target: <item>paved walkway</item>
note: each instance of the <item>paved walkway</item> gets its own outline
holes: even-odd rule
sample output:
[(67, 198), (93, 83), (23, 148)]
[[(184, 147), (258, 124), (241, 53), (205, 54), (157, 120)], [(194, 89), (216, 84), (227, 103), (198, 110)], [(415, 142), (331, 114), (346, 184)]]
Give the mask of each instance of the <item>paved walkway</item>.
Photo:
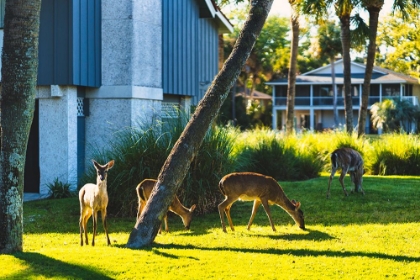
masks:
[(28, 201), (44, 199), (46, 198), (46, 196), (42, 196), (38, 193), (24, 193), (24, 197), (23, 201), (25, 202)]

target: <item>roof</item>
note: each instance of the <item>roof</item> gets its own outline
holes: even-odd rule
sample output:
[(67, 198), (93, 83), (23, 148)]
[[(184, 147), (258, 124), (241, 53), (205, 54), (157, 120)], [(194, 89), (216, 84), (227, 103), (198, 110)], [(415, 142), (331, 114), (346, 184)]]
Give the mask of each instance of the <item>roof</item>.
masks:
[(254, 90), (254, 91), (251, 92), (251, 94), (247, 94), (243, 92), (235, 94), (237, 95), (235, 96), (241, 96), (247, 99), (267, 100), (271, 100), (273, 96), (260, 92)]
[(200, 17), (205, 18), (215, 18), (217, 22), (219, 31), (222, 33), (229, 33), (233, 32), (233, 26), (228, 19), (222, 12), (220, 8), (216, 3), (214, 0), (198, 0), (199, 9)]
[[(412, 84), (419, 84), (419, 80), (416, 78), (384, 68), (374, 66), (372, 74), (371, 84), (401, 83)], [(316, 69), (297, 76), (296, 79), (296, 84), (332, 84), (331, 71), (331, 64)], [(360, 63), (351, 62), (351, 78), (352, 84), (364, 84), (365, 65)], [(335, 80), (336, 84), (344, 84), (343, 73), (343, 64), (342, 60), (337, 60), (334, 64), (336, 74), (336, 78)], [(266, 84), (270, 85), (282, 85), (288, 83), (288, 79), (284, 78), (271, 81)]]

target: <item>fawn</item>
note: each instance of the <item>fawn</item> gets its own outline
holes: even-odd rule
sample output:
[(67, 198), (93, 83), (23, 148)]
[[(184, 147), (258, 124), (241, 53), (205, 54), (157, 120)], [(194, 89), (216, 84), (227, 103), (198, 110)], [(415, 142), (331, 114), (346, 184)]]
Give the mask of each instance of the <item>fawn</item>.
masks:
[(273, 231), (276, 231), (271, 216), (269, 204), (275, 204), (282, 208), (291, 216), (301, 229), (305, 229), (303, 212), (300, 209), (301, 204), (299, 202), (291, 201), (287, 198), (281, 187), (274, 178), (257, 173), (247, 172), (240, 172), (238, 173), (232, 173), (225, 176), (219, 181), (219, 187), (223, 195), (225, 195), (225, 200), (217, 206), (218, 208), (222, 226), (224, 232), (226, 232), (223, 211), (225, 212), (230, 226), (233, 232), (234, 229), (230, 214), (230, 209), (233, 203), (238, 200), (250, 201), (254, 201), (252, 212), (247, 228), (249, 231), (258, 208), (262, 204), (270, 222)]
[(83, 233), (85, 233), (85, 242), (88, 246), (87, 223), (88, 219), (92, 216), (93, 222), (93, 229), (92, 246), (95, 246), (95, 237), (97, 230), (97, 219), (98, 211), (102, 212), (101, 213), (103, 225), (106, 235), (107, 245), (110, 245), (110, 240), (108, 234), (106, 218), (108, 201), (107, 184), (107, 176), (108, 170), (112, 168), (114, 164), (114, 160), (109, 161), (106, 165), (101, 165), (94, 160), (92, 160), (94, 166), (97, 172), (97, 180), (96, 184), (90, 183), (84, 185), (79, 191), (80, 211), (80, 219), (79, 223), (80, 231), (80, 245), (83, 246)]
[[(136, 188), (138, 199), (138, 205), (139, 203), (138, 210), (137, 218), (138, 220), (151, 194), (153, 188), (157, 182), (157, 180), (151, 179), (146, 179), (140, 182)], [(195, 204), (189, 209), (182, 205), (177, 196), (175, 196), (174, 199), (169, 207), (169, 211), (171, 211), (181, 217), (184, 225), (187, 230), (190, 228), (190, 224), (192, 220), (193, 214), (194, 209), (195, 210), (196, 206)], [(167, 220), (167, 215), (164, 216), (165, 230), (169, 232)], [(158, 231), (161, 232), (161, 229)]]
[(364, 171), (364, 163), (360, 153), (350, 148), (339, 148), (331, 153), (331, 159), (332, 167), (331, 174), (329, 178), (327, 197), (328, 199), (330, 196), (330, 188), (331, 182), (338, 168), (342, 169), (339, 181), (342, 187), (345, 196), (349, 196), (347, 192), (344, 185), (344, 178), (347, 173), (349, 173), (352, 182), (354, 183), (355, 187), (354, 191), (361, 191), (363, 195), (365, 194), (362, 185), (362, 178)]

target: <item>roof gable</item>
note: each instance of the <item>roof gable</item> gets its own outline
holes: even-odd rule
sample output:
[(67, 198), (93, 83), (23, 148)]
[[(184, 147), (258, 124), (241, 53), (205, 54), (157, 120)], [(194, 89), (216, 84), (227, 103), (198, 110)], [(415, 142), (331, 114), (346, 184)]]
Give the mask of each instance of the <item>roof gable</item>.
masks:
[[(316, 69), (302, 74), (302, 76), (316, 76), (331, 75), (331, 64), (328, 65), (323, 67), (321, 67)], [(355, 62), (351, 62), (351, 71), (352, 75), (355, 74), (363, 74), (363, 76), (365, 72), (365, 68), (366, 68), (364, 64), (357, 63)], [(335, 73), (343, 73), (344, 71), (343, 61), (344, 60), (340, 59), (334, 62), (334, 67)], [(379, 69), (374, 69), (372, 74), (376, 74), (383, 75), (387, 73), (385, 72), (377, 70)]]

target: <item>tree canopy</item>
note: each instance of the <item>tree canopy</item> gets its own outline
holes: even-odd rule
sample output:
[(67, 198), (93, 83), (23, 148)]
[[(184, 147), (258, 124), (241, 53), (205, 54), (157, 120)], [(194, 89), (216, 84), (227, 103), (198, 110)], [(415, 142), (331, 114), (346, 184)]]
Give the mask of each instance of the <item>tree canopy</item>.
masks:
[(381, 22), (378, 29), (378, 44), (379, 50), (376, 57), (376, 61), (379, 66), (386, 68), (415, 77), (420, 78), (420, 35), (418, 31), (420, 27), (420, 8), (410, 10), (407, 18), (403, 18), (402, 12), (398, 11), (393, 15), (390, 15), (384, 18)]

